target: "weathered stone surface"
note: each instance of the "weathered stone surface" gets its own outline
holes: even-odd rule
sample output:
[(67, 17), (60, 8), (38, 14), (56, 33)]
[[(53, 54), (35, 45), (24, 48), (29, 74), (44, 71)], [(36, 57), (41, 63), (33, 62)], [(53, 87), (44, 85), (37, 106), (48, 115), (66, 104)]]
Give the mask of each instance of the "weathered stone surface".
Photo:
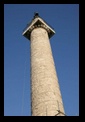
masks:
[(36, 27), (38, 28), (33, 29), (30, 36), (31, 44), (31, 92), (32, 102), (32, 116), (54, 116), (58, 113), (57, 111), (58, 109), (63, 112), (64, 112), (63, 104), (62, 99), (58, 82), (58, 80), (57, 76), (53, 59), (52, 55), (51, 48), (47, 31), (44, 29), (40, 27)]

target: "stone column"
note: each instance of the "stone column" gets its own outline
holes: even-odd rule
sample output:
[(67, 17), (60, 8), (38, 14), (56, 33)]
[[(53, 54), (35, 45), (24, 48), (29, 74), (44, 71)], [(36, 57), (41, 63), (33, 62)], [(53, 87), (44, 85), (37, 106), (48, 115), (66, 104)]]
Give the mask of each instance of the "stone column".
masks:
[(37, 13), (32, 20), (28, 26), (24, 31), (23, 34), (26, 38), (30, 40), (31, 46), (31, 105), (32, 109), (31, 110), (32, 112), (32, 116), (65, 116), (64, 111), (62, 99), (58, 82), (58, 80), (57, 76), (53, 59), (51, 48), (49, 40), (49, 38), (51, 38), (55, 32), (49, 25), (38, 16), (38, 13)]

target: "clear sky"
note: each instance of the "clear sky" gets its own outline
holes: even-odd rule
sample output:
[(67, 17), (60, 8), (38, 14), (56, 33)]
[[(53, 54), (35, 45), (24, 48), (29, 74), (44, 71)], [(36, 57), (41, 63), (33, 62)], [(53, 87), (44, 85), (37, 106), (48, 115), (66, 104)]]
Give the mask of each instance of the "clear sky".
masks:
[(4, 7), (4, 115), (7, 116), (29, 116), (31, 115), (31, 111), (30, 90), (30, 41), (28, 40), (24, 37), (22, 35), (23, 30), (29, 22), (30, 22), (34, 15), (34, 12), (39, 12), (39, 15), (49, 24), (53, 27), (56, 33), (50, 40), (51, 45), (55, 64), (58, 77), (62, 96), (65, 112), (67, 116), (78, 116), (79, 114), (79, 5), (77, 4), (5, 4)]

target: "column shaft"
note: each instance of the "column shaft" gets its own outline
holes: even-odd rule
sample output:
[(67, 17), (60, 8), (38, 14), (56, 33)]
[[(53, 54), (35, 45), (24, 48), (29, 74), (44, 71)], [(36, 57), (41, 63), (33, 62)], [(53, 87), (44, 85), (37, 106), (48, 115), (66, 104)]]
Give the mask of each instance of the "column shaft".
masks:
[(60, 109), (63, 113), (64, 111), (63, 104), (59, 87), (58, 80), (55, 68), (52, 54), (51, 49), (51, 48), (47, 31), (43, 28), (38, 27), (38, 28), (33, 29), (30, 36), (31, 40), (31, 92), (32, 110), (32, 116), (55, 116), (56, 113), (57, 115), (57, 110)]

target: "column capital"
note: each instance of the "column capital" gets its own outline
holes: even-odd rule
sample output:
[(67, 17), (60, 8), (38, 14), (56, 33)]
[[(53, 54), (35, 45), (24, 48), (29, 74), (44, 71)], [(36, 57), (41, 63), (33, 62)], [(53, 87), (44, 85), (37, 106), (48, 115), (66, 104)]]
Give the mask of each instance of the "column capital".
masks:
[(30, 40), (30, 35), (33, 29), (41, 27), (45, 29), (48, 33), (49, 38), (51, 38), (55, 33), (54, 29), (47, 24), (42, 18), (40, 18), (38, 13), (35, 13), (34, 17), (31, 22), (27, 25), (26, 29), (24, 30), (22, 35), (26, 37), (26, 38)]

